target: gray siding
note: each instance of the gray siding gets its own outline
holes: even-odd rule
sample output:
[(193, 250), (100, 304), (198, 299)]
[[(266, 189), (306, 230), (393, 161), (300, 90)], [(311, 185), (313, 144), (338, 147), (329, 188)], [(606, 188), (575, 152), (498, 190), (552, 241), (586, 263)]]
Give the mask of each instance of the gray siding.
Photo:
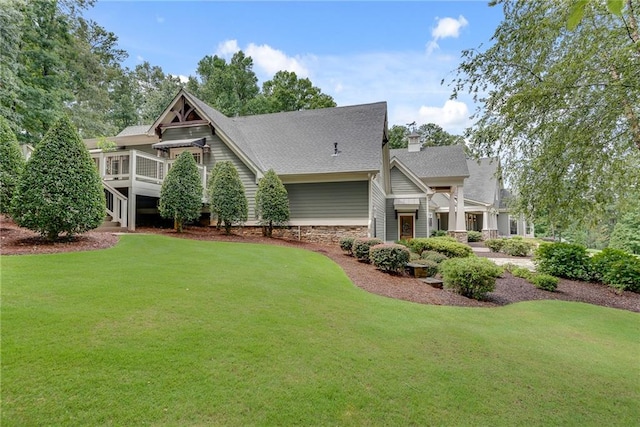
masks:
[(369, 201), (368, 194), (369, 181), (355, 181), (353, 182), (311, 183), (299, 184), (286, 184), (290, 203), (290, 214), (291, 220), (310, 219), (363, 219), (369, 217), (368, 208)]
[(423, 191), (416, 185), (402, 172), (397, 168), (393, 167), (390, 174), (391, 182), (392, 194), (412, 194), (423, 193)]
[(385, 223), (386, 219), (386, 201), (385, 196), (380, 188), (377, 184), (373, 183), (371, 184), (372, 192), (372, 200), (373, 208), (371, 214), (374, 219), (375, 217), (375, 228), (374, 232), (376, 237), (381, 239), (386, 240), (386, 227)]
[[(386, 204), (386, 241), (393, 241), (398, 240), (398, 221), (394, 207), (394, 199), (387, 199)], [(428, 214), (426, 198), (420, 198), (420, 203), (418, 213), (418, 217), (415, 221), (415, 237), (429, 237), (427, 233)], [(413, 212), (405, 212), (408, 214)]]
[(225, 143), (218, 136), (213, 134), (209, 126), (208, 125), (170, 129), (166, 130), (163, 137), (163, 141), (192, 138), (199, 138), (206, 137), (207, 144), (211, 147), (210, 153), (204, 153), (203, 162), (209, 172), (213, 168), (216, 162), (221, 161), (231, 161), (237, 169), (245, 189), (245, 194), (248, 200), (248, 221), (255, 220), (255, 194), (257, 190), (256, 178), (255, 175)]

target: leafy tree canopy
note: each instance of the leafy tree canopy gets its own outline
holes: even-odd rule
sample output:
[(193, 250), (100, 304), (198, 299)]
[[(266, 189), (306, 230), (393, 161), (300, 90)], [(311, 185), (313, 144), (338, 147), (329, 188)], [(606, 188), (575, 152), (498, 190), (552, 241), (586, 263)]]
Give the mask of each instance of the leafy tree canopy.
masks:
[(464, 144), (464, 138), (459, 135), (454, 135), (447, 132), (440, 126), (434, 123), (425, 123), (414, 129), (410, 129), (409, 125), (405, 126), (399, 125), (394, 125), (389, 131), (390, 148), (406, 148), (408, 144), (408, 135), (414, 132), (419, 135), (422, 142), (422, 146), (443, 146), (460, 144)]
[(638, 0), (627, 0), (619, 15), (612, 13), (600, 2), (586, 2), (580, 22), (572, 31), (566, 27), (572, 9), (567, 1), (551, 2), (544, 0), (497, 0), (492, 3), (503, 7), (504, 19), (496, 30), (489, 48), (465, 50), (453, 84), (453, 97), (468, 91), (481, 106), (475, 114), (476, 123), (467, 133), (476, 155), (501, 156), (504, 176), (519, 197), (516, 209), (534, 218), (547, 215), (554, 228), (564, 228), (571, 223), (596, 219), (606, 206), (627, 203), (640, 186), (640, 73), (637, 64), (640, 54), (640, 44), (636, 15)]
[(11, 201), (17, 185), (25, 163), (24, 158), (20, 150), (16, 137), (5, 118), (0, 115), (0, 213), (7, 214), (10, 210)]

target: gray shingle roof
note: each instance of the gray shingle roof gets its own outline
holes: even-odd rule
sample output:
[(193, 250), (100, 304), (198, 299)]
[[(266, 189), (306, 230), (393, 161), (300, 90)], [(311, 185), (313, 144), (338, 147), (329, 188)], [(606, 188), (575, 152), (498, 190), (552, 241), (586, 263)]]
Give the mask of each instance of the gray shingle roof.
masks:
[(453, 145), (451, 146), (425, 147), (419, 152), (410, 152), (406, 149), (394, 149), (390, 150), (390, 155), (392, 159), (395, 157), (406, 166), (421, 179), (448, 177), (469, 177), (469, 172), (463, 147), (459, 145)]
[[(208, 118), (237, 145), (240, 150), (263, 171), (273, 168), (279, 175), (376, 171), (380, 169), (382, 163), (381, 150), (386, 124), (387, 104), (383, 102), (361, 105), (228, 118), (191, 94), (185, 91), (187, 95)], [(334, 157), (334, 145), (338, 143), (338, 155)]]
[[(266, 169), (272, 168), (280, 175), (295, 174), (378, 171), (382, 165), (381, 150), (386, 123), (386, 102), (370, 104), (240, 117), (231, 119), (239, 132)], [(334, 143), (338, 143), (338, 155), (334, 156)]]
[(120, 133), (115, 136), (119, 137), (132, 136), (148, 134), (146, 133), (149, 131), (150, 125), (132, 125), (134, 126), (129, 126), (123, 129)]
[(468, 162), (469, 177), (464, 180), (464, 194), (466, 199), (492, 204), (500, 196), (496, 193), (498, 189), (498, 179), (496, 175), (499, 168), (499, 162), (497, 158), (484, 158), (477, 160), (469, 159)]

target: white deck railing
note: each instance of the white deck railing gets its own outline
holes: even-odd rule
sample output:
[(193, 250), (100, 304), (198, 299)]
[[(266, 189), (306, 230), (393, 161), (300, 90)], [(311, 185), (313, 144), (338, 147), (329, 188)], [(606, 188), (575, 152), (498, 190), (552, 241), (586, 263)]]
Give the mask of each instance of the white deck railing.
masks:
[(121, 227), (127, 228), (128, 220), (128, 198), (120, 193), (120, 192), (105, 182), (105, 181), (102, 182), (105, 193), (107, 214), (111, 217), (113, 222), (119, 222)]
[[(91, 153), (91, 155), (97, 165), (100, 175), (104, 181), (130, 180), (161, 185), (171, 166), (175, 160), (170, 160), (135, 150), (128, 151), (108, 152)], [(197, 165), (203, 188), (206, 188), (207, 173), (206, 166), (202, 165)]]

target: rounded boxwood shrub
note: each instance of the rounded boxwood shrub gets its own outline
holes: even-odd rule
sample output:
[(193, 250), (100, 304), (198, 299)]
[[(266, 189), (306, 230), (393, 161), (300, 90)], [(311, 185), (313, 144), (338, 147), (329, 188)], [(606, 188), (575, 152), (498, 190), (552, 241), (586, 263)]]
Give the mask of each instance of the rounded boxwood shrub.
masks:
[(448, 236), (448, 232), (445, 230), (432, 230), (430, 234), (431, 237), (441, 237)]
[(513, 276), (525, 279), (529, 281), (531, 281), (531, 280), (533, 276), (535, 274), (526, 268), (522, 267), (515, 267), (510, 270), (510, 271)]
[(467, 232), (467, 236), (468, 242), (478, 242), (482, 241), (482, 233), (478, 231), (471, 230)]
[(538, 288), (544, 290), (551, 291), (555, 291), (559, 283), (559, 279), (553, 276), (546, 274), (540, 273), (542, 274), (534, 274), (530, 281)]
[(427, 250), (439, 252), (451, 258), (458, 257), (467, 257), (473, 254), (471, 247), (465, 244), (457, 242), (456, 240), (450, 237), (433, 237), (431, 238), (416, 238), (411, 240), (410, 247), (413, 252), (421, 253)]
[(488, 259), (479, 257), (468, 257), (466, 258), (455, 258), (447, 260), (441, 263), (439, 267), (444, 283), (444, 287), (469, 298), (482, 299), (488, 292), (492, 292), (495, 288), (496, 279), (502, 274), (502, 269)]
[(635, 292), (640, 292), (640, 258), (617, 249), (607, 248), (602, 251), (591, 258), (592, 269), (594, 278), (609, 286), (613, 287), (619, 290), (627, 290)]
[(510, 238), (512, 239), (505, 239), (499, 251), (511, 256), (515, 256), (524, 257), (530, 255), (530, 254), (534, 247), (534, 243), (526, 241), (522, 239)]
[(492, 252), (500, 252), (504, 243), (506, 239), (500, 238), (496, 239), (491, 239), (485, 240), (484, 245), (489, 248)]
[(553, 276), (567, 278), (567, 279), (587, 281), (591, 279), (591, 263), (585, 248), (581, 245), (559, 242), (555, 243), (542, 243), (535, 252), (534, 260), (537, 266), (538, 273), (545, 273)]
[(449, 259), (447, 256), (439, 252), (433, 251), (425, 251), (421, 253), (421, 258), (425, 260), (429, 260), (437, 263), (438, 264), (447, 259)]
[(348, 253), (349, 255), (353, 256), (353, 245), (355, 238), (353, 237), (342, 237), (339, 241), (340, 248), (344, 251)]
[(379, 269), (386, 272), (400, 272), (404, 270), (405, 265), (409, 262), (410, 256), (410, 251), (405, 246), (397, 244), (379, 244), (369, 248), (369, 258), (371, 263)]
[(384, 243), (381, 240), (376, 238), (356, 238), (353, 243), (352, 250), (355, 257), (360, 261), (369, 262), (369, 253), (370, 247)]

